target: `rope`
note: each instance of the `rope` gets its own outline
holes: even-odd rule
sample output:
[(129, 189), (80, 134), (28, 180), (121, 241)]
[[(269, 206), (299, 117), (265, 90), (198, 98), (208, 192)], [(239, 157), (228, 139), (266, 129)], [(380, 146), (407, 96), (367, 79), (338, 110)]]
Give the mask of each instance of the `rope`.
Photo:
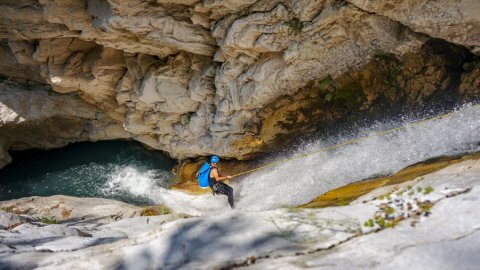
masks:
[[(407, 128), (408, 126), (412, 126), (424, 124), (424, 123), (442, 119), (465, 110), (466, 109), (461, 109), (463, 110), (451, 112), (430, 118), (411, 123), (391, 129), (384, 131), (373, 133), (367, 136), (344, 142), (333, 146), (322, 148), (321, 149), (296, 156), (287, 159), (274, 162), (249, 170), (239, 173), (232, 175), (232, 178), (264, 169), (271, 167), (277, 166), (293, 160), (299, 159), (315, 154), (328, 151), (334, 149), (338, 148), (355, 143), (366, 140), (372, 137), (381, 136), (401, 130)], [(476, 109), (480, 108), (480, 104), (476, 104), (471, 107)]]

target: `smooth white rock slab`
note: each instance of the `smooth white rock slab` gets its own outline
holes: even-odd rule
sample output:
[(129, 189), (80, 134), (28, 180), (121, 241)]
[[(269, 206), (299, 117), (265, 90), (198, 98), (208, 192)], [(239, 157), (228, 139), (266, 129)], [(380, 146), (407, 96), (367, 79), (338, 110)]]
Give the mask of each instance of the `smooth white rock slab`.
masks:
[[(377, 228), (364, 227), (363, 223), (374, 215), (382, 201), (372, 200), (373, 196), (368, 194), (348, 206), (313, 209), (284, 209), (245, 212), (231, 211), (193, 218), (175, 219), (172, 215), (128, 218), (106, 224), (96, 224), (92, 221), (79, 224), (42, 225), (32, 224), (8, 231), (0, 230), (2, 241), (0, 248), (0, 268), (81, 269), (208, 269), (225, 267), (242, 263), (253, 257), (257, 258), (254, 264), (247, 266), (256, 269), (364, 269), (475, 269), (480, 263), (479, 246), (480, 213), (477, 209), (480, 196), (480, 161), (465, 161), (429, 175), (422, 180), (418, 179), (399, 185), (405, 187), (409, 185), (426, 187), (432, 186), (434, 191), (426, 195), (418, 194), (418, 199), (437, 201), (431, 210), (432, 214), (428, 217), (422, 217), (414, 228), (407, 219), (391, 229), (385, 229), (375, 232)], [(388, 193), (393, 187), (384, 188), (378, 195)]]

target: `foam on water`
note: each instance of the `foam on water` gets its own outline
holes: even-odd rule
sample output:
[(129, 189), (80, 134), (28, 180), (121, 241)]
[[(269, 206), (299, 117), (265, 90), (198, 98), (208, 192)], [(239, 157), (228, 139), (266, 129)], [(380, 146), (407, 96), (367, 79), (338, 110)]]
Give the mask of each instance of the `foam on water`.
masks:
[(13, 153), (14, 158), (12, 163), (0, 171), (0, 200), (6, 200), (30, 196), (47, 196), (59, 194), (84, 197), (99, 197), (110, 198), (141, 205), (155, 203), (143, 194), (149, 190), (161, 187), (166, 188), (172, 183), (173, 174), (169, 172), (175, 162), (157, 152), (147, 151), (139, 142), (111, 141), (103, 141), (94, 143), (82, 143), (74, 144), (64, 148), (46, 151), (32, 150)]
[(108, 180), (100, 190), (106, 195), (121, 194), (130, 194), (134, 196), (147, 197), (150, 191), (162, 186), (165, 186), (165, 181), (171, 177), (171, 174), (165, 171), (161, 171), (134, 164), (127, 164), (129, 165), (118, 166), (112, 170)]
[[(312, 155), (285, 163), (281, 165), (253, 173), (232, 183), (235, 193), (237, 209), (243, 211), (272, 209), (285, 206), (293, 206), (305, 203), (325, 192), (352, 182), (381, 175), (392, 174), (405, 167), (432, 158), (480, 151), (480, 109), (466, 106), (454, 114), (446, 118), (428, 122), (418, 125), (409, 125), (404, 129), (381, 136), (374, 136), (362, 141), (333, 150)], [(213, 196), (209, 194), (196, 196), (157, 187), (148, 171), (143, 171), (138, 168), (126, 168), (112, 175), (112, 187), (119, 188), (132, 193), (142, 194), (157, 203), (164, 203), (175, 211), (195, 215), (229, 210), (225, 196)], [(379, 123), (364, 129), (357, 133), (333, 137), (326, 140), (319, 140), (303, 146), (296, 154), (311, 152), (321, 148), (331, 146), (355, 138), (362, 137), (376, 131), (386, 130), (394, 126), (401, 126), (415, 120), (393, 123)]]
[(119, 167), (113, 171), (108, 180), (103, 186), (102, 191), (106, 196), (118, 195), (136, 197), (142, 197), (157, 204), (165, 204), (172, 209), (180, 213), (187, 213), (193, 215), (201, 215), (204, 213), (211, 212), (223, 209), (227, 209), (223, 201), (213, 199), (211, 194), (207, 195), (195, 196), (172, 190), (166, 189), (165, 186), (166, 179), (171, 178), (171, 174), (165, 171), (151, 170), (141, 166), (130, 165)]

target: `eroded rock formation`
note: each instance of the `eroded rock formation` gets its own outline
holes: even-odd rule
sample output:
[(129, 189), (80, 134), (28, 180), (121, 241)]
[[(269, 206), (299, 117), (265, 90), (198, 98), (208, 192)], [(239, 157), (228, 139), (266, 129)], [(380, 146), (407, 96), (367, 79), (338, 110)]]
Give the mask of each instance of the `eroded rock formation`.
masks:
[[(272, 150), (283, 135), (318, 129), (318, 124), (335, 120), (347, 111), (368, 110), (385, 97), (389, 101), (419, 104), (436, 93), (455, 92), (469, 99), (478, 97), (479, 77), (480, 23), (480, 2), (472, 0), (413, 1), (301, 0), (258, 1), (254, 0), (229, 1), (165, 0), (152, 1), (84, 0), (24, 0), (2, 2), (0, 8), (0, 78), (2, 90), (0, 100), (0, 166), (10, 161), (6, 149), (45, 148), (59, 147), (73, 141), (129, 138), (137, 140), (155, 149), (163, 150), (178, 159), (216, 154), (231, 158), (244, 159), (264, 151)], [(29, 117), (22, 118), (26, 110)]]

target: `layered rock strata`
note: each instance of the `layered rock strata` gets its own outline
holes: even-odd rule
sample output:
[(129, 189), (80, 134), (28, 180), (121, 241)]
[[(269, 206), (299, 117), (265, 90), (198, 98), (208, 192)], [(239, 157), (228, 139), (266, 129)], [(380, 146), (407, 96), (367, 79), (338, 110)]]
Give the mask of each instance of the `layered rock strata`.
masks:
[[(11, 95), (20, 95), (30, 106), (36, 106), (32, 95), (44, 95), (47, 102), (68, 104), (72, 96), (82, 99), (88, 115), (68, 113), (68, 107), (55, 111), (59, 118), (72, 119), (71, 125), (76, 134), (65, 135), (63, 131), (48, 130), (48, 125), (22, 123), (23, 133), (38, 130), (61, 142), (52, 143), (43, 138), (28, 139), (12, 131), (13, 122), (7, 125), (0, 124), (2, 147), (0, 158), (3, 164), (9, 161), (5, 154), (6, 149), (59, 147), (70, 141), (129, 138), (166, 152), (178, 159), (216, 154), (229, 158), (246, 159), (265, 151), (272, 151), (281, 136), (318, 129), (319, 125), (354, 110), (368, 110), (384, 100), (378, 97), (414, 104), (422, 103), (434, 93), (442, 94), (448, 89), (470, 99), (478, 95), (479, 47), (480, 2), (471, 0), (451, 1), (359, 1), (299, 0), (265, 1), (246, 0), (238, 1), (158, 1), (154, 2), (105, 0), (72, 1), (64, 0), (3, 1), (0, 10), (0, 81), (11, 81), (1, 86)], [(2, 97), (0, 119), (8, 118), (8, 111), (19, 110)], [(382, 55), (387, 74), (372, 67)], [(440, 42), (447, 52), (424, 53)], [(304, 117), (290, 115), (294, 110), (314, 112)], [(16, 88), (29, 88), (33, 92), (13, 90), (11, 80), (16, 82)], [(329, 103), (344, 99), (333, 110)], [(298, 124), (290, 128), (282, 123), (292, 121)], [(449, 49), (449, 42), (461, 46)], [(445, 56), (452, 52), (456, 61)]]

